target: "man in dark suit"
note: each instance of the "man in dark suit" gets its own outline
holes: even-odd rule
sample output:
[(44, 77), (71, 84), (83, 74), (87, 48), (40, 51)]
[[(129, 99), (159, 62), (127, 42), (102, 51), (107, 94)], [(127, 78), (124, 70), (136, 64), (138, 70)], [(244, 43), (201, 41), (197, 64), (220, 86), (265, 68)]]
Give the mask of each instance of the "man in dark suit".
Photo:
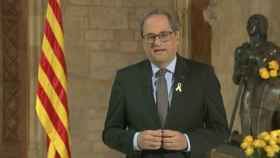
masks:
[(209, 150), (219, 144), (223, 143), (228, 138), (228, 127), (222, 97), (220, 93), (220, 86), (212, 67), (186, 59), (177, 54), (178, 39), (179, 39), (177, 19), (167, 12), (159, 10), (153, 10), (144, 16), (141, 26), (141, 32), (144, 50), (148, 59), (133, 65), (127, 67), (118, 71), (112, 89), (111, 96), (103, 133), (103, 140), (108, 146), (126, 154), (130, 158), (204, 158)]

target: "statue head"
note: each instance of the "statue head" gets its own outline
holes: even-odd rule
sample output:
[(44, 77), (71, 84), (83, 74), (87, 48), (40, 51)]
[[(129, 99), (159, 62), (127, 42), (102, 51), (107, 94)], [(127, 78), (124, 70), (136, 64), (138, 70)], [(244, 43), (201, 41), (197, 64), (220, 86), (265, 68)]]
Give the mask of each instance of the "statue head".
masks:
[(267, 38), (268, 21), (267, 21), (266, 17), (260, 14), (254, 14), (256, 15), (252, 15), (248, 20), (247, 27), (247, 31), (250, 37), (258, 40), (266, 40)]

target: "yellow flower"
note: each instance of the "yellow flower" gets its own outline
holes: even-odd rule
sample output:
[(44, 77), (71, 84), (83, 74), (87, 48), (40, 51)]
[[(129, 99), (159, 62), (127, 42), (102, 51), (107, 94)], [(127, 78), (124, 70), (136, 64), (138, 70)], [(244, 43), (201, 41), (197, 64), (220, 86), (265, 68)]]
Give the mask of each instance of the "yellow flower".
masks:
[(276, 152), (276, 153), (280, 151), (280, 147), (276, 144), (272, 145), (271, 146), (274, 152)]
[(268, 145), (264, 147), (264, 150), (268, 153), (269, 152), (273, 152), (274, 151), (272, 147), (273, 146)]
[(250, 144), (248, 142), (244, 142), (239, 146), (244, 150), (250, 147)]
[(268, 71), (267, 68), (263, 67), (259, 69), (259, 74), (262, 79), (267, 79), (271, 76), (270, 75)]
[(276, 152), (275, 150), (276, 149), (269, 145), (267, 146), (265, 146), (264, 149), (265, 150), (268, 157), (274, 157)]
[(254, 152), (254, 148), (250, 147), (246, 149), (245, 152), (246, 157), (247, 156), (251, 156)]
[(256, 139), (255, 141), (254, 139), (253, 146), (257, 148), (262, 148), (266, 145), (265, 141), (260, 139)]
[(273, 60), (269, 62), (268, 65), (269, 69), (272, 69), (277, 71), (279, 69), (279, 65), (277, 61), (275, 60)]
[(263, 139), (268, 142), (270, 141), (271, 137), (270, 135), (266, 135)]
[(280, 138), (276, 138), (278, 139), (276, 140), (279, 145), (280, 143)]
[(244, 142), (248, 142), (246, 143), (251, 144), (253, 141), (253, 137), (250, 135), (249, 135), (245, 137), (243, 141)]
[(262, 154), (261, 155), (265, 156), (261, 158), (275, 158), (277, 154), (280, 154), (280, 130), (274, 130), (269, 132), (265, 131), (259, 134), (255, 140), (254, 137), (253, 137), (249, 135), (244, 138), (242, 143), (240, 146), (243, 150), (246, 156), (248, 157), (252, 157), (256, 150), (256, 155)]
[(277, 143), (277, 139), (275, 139), (272, 137), (271, 136), (269, 141), (268, 141), (270, 145), (276, 145)]
[(274, 157), (275, 156), (275, 152), (267, 152), (267, 156), (270, 157)]
[(277, 139), (279, 137), (280, 131), (280, 130), (274, 130), (270, 132), (271, 137)]
[(272, 132), (274, 133), (274, 132), (278, 134), (279, 136), (280, 134), (280, 129), (275, 130), (271, 131)]
[(274, 69), (273, 69), (269, 71), (270, 76), (273, 77), (277, 77), (278, 73), (278, 71)]
[(261, 139), (266, 140), (264, 138), (269, 136), (269, 133), (265, 131), (263, 132), (258, 135), (258, 139)]

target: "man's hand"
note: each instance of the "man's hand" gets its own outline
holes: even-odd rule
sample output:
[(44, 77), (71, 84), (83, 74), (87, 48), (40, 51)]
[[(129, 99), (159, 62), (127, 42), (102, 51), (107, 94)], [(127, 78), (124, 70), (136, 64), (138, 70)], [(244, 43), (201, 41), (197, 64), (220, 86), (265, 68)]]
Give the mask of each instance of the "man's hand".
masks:
[(141, 150), (155, 150), (160, 149), (160, 148), (162, 144), (162, 130), (147, 130), (140, 132), (140, 133), (137, 139), (138, 145)]
[(185, 150), (188, 146), (186, 138), (184, 134), (178, 131), (170, 130), (162, 130), (163, 146), (164, 149), (169, 150)]

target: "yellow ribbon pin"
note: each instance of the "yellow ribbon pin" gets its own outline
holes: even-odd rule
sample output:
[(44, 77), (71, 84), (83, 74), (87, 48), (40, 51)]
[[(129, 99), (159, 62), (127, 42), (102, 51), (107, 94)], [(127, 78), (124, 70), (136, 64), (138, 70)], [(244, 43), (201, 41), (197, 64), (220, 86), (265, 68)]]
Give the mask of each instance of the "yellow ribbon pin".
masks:
[(182, 83), (178, 82), (180, 83), (177, 83), (177, 86), (175, 90), (177, 91), (175, 92), (182, 92)]

